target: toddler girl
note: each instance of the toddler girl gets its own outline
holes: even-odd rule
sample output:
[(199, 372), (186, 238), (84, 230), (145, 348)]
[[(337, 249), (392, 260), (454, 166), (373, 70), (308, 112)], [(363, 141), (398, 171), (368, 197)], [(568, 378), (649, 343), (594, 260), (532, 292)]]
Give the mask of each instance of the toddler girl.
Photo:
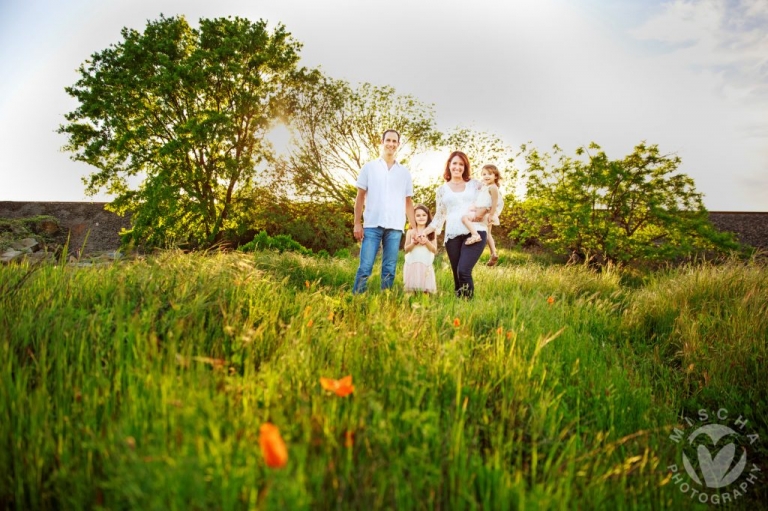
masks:
[(491, 247), (492, 255), (495, 254), (495, 247), (491, 235), (490, 230), (494, 217), (498, 226), (498, 213), (500, 213), (499, 203), (502, 202), (498, 186), (499, 174), (498, 169), (493, 165), (489, 164), (482, 167), (481, 178), (483, 183), (478, 192), (477, 197), (473, 206), (462, 218), (462, 222), (466, 228), (470, 231), (471, 236), (466, 240), (465, 244), (470, 245), (478, 242), (482, 239), (473, 225), (476, 218), (483, 218), (487, 213), (491, 213), (487, 220), (487, 226), (488, 242)]

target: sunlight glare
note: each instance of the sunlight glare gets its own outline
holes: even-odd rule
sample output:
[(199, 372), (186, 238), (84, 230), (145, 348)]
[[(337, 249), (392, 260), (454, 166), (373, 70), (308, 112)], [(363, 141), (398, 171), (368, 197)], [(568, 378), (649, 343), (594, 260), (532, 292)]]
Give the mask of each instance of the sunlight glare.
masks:
[(276, 152), (281, 155), (285, 155), (288, 151), (289, 145), (290, 145), (291, 135), (290, 131), (285, 123), (279, 122), (274, 125), (274, 127), (265, 135), (265, 139), (269, 141), (274, 147)]

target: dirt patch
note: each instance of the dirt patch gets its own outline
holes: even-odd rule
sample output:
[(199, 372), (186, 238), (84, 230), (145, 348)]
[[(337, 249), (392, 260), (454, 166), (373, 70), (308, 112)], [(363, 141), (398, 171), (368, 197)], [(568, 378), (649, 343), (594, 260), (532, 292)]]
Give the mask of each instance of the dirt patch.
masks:
[(44, 215), (52, 216), (59, 220), (61, 232), (56, 235), (58, 241), (63, 244), (69, 234), (70, 253), (74, 253), (82, 248), (84, 254), (103, 252), (115, 250), (120, 247), (120, 239), (118, 234), (122, 229), (130, 226), (129, 218), (119, 216), (103, 209), (107, 203), (99, 202), (28, 202), (0, 201), (0, 218), (23, 218)]

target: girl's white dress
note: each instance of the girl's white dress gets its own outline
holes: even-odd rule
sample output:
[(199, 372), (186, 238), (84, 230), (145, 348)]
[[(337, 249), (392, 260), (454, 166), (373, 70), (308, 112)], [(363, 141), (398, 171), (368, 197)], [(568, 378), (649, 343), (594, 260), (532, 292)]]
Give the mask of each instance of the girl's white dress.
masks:
[[(469, 230), (464, 225), (461, 220), (478, 198), (480, 182), (473, 179), (466, 183), (464, 191), (455, 193), (446, 182), (438, 188), (436, 194), (436, 213), (430, 225), (436, 229), (436, 234), (440, 234), (445, 224), (445, 233), (444, 242), (461, 235), (469, 234)], [(477, 231), (487, 231), (487, 225), (483, 222), (472, 222)]]
[(432, 293), (436, 291), (436, 282), (433, 264), (435, 255), (425, 245), (417, 245), (409, 252), (405, 253), (405, 262), (403, 270), (404, 282), (404, 287), (405, 291), (426, 291)]

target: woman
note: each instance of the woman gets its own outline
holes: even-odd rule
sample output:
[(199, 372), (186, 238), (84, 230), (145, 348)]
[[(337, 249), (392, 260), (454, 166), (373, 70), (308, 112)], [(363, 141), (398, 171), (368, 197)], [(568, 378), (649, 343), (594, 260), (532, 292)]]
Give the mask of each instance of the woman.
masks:
[(445, 235), (444, 242), (447, 254), (450, 261), (454, 279), (456, 297), (472, 298), (474, 294), (472, 271), (484, 250), (487, 239), (487, 229), (484, 218), (475, 218), (474, 226), (481, 238), (480, 242), (465, 244), (471, 234), (462, 222), (462, 218), (474, 204), (481, 184), (477, 181), (470, 178), (471, 172), (469, 160), (462, 151), (454, 151), (448, 159), (444, 172), (445, 183), (436, 190), (436, 213), (434, 219), (421, 235), (426, 236), (433, 232), (440, 233), (445, 223)]

